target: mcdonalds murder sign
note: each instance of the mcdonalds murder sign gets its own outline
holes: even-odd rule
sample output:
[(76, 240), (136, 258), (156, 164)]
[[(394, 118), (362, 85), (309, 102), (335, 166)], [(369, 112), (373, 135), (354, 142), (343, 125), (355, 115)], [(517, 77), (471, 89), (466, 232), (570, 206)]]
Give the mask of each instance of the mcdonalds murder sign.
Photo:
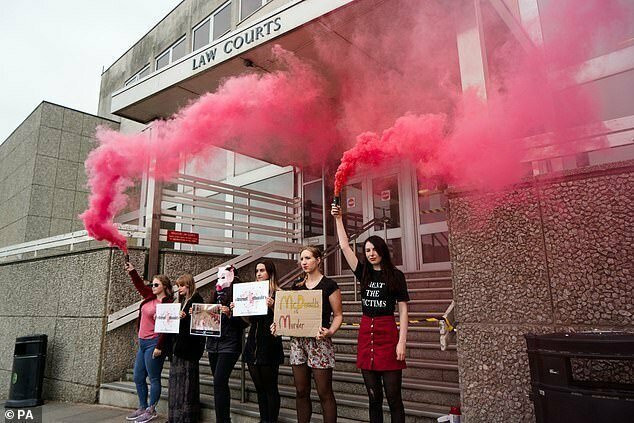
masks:
[(276, 291), (274, 311), (274, 321), (276, 324), (276, 334), (297, 337), (316, 337), (319, 333), (322, 317), (322, 290), (302, 290), (300, 291)]

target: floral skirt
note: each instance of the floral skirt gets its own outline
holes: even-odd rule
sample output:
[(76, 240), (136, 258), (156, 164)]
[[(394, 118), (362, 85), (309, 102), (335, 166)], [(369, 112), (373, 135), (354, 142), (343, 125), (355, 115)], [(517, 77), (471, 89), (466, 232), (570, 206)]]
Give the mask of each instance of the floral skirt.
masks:
[(299, 365), (306, 364), (311, 368), (322, 369), (335, 368), (335, 357), (334, 346), (331, 338), (320, 339), (305, 337), (299, 338), (291, 338), (290, 361), (290, 365)]

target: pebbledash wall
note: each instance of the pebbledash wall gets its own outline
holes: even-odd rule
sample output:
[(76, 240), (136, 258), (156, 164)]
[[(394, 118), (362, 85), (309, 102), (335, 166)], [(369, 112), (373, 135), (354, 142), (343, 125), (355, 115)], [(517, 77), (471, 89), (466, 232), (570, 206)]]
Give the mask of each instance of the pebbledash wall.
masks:
[[(467, 423), (502, 422), (534, 422), (533, 405), (529, 398), (530, 378), (524, 334), (595, 330), (615, 330), (634, 331), (634, 191), (634, 160), (569, 172), (554, 179), (537, 179), (500, 194), (453, 193), (449, 198), (450, 215), (449, 222), (453, 271), (454, 297), (457, 305), (459, 370), (463, 411)], [(597, 377), (634, 383), (634, 366), (612, 368), (600, 363), (577, 370), (581, 377)]]
[[(99, 383), (120, 380), (132, 365), (136, 347), (135, 324), (131, 323), (106, 333), (107, 315), (141, 299), (123, 269), (123, 258), (119, 251), (104, 247), (74, 253), (67, 253), (36, 259), (0, 264), (0, 290), (5, 293), (5, 299), (0, 304), (0, 399), (8, 399), (15, 341), (17, 337), (35, 334), (48, 334), (48, 344), (44, 385), (44, 397), (51, 400), (91, 402), (97, 401)], [(233, 257), (214, 254), (171, 251), (162, 251), (160, 263), (161, 271), (173, 279), (185, 272), (198, 274)], [(132, 262), (142, 271), (147, 250), (140, 248), (130, 250)], [(297, 265), (293, 262), (275, 260), (282, 275)], [(244, 281), (253, 279), (251, 266), (238, 272)], [(203, 298), (209, 299), (211, 286), (202, 289)]]

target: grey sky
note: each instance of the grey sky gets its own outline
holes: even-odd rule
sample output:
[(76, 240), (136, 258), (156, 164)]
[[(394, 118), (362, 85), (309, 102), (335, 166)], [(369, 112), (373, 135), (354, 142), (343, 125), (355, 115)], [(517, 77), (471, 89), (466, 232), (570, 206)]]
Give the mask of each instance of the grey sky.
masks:
[(0, 16), (0, 38), (3, 42), (2, 57), (0, 63), (0, 144), (4, 141), (41, 101), (45, 100), (82, 111), (96, 114), (101, 71), (111, 64), (182, 0), (111, 0), (107, 1), (75, 0), (22, 0), (18, 1), (3, 1)]

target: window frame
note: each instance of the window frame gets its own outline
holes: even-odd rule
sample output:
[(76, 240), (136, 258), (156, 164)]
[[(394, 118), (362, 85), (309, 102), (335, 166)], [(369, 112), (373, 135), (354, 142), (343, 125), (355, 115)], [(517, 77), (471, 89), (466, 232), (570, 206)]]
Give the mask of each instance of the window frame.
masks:
[[(125, 88), (133, 84), (150, 75), (150, 63), (148, 63), (144, 66), (132, 76), (125, 81), (124, 84), (124, 88)], [(142, 73), (147, 70), (148, 71), (148, 75), (141, 76)]]
[[(214, 41), (221, 38), (228, 33), (231, 32), (232, 15), (231, 10), (231, 6), (232, 0), (227, 0), (192, 28), (192, 51), (199, 51), (207, 47)], [(229, 24), (229, 29), (221, 34), (216, 38), (213, 37), (214, 27), (214, 23), (213, 18), (226, 8), (226, 7), (230, 7)], [(195, 31), (207, 23), (209, 21), (209, 38), (202, 46), (197, 49), (194, 49), (196, 39), (195, 38)]]
[[(176, 46), (182, 42), (186, 42), (186, 35), (184, 35), (178, 39), (174, 42), (167, 48), (157, 55), (154, 62), (155, 72), (166, 67), (173, 63), (173, 51)], [(159, 60), (166, 56), (168, 54), (168, 61), (166, 64), (159, 68), (158, 65)], [(187, 56), (187, 47), (185, 47), (185, 53), (182, 57)]]
[(270, 1), (268, 0), (260, 0), (261, 2), (260, 6), (254, 10), (249, 14), (245, 16), (243, 16), (242, 9), (242, 4), (243, 0), (239, 0), (239, 18), (240, 16), (239, 22), (241, 22), (248, 18), (254, 14), (263, 7)]

